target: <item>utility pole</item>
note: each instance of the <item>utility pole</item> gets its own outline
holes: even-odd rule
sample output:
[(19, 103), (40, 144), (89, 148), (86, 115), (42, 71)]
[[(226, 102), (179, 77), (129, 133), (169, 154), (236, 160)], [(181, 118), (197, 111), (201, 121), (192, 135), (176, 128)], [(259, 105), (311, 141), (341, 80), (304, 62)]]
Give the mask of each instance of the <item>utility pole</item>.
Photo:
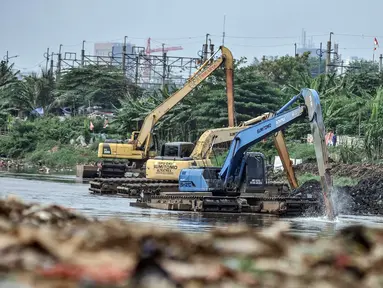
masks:
[(222, 46), (224, 46), (225, 36), (225, 29), (226, 15), (224, 15), (223, 26), (222, 42)]
[(166, 57), (167, 59), (165, 49), (164, 47), (165, 45), (163, 42), (162, 46), (163, 56), (163, 67), (162, 84), (162, 89), (166, 88), (165, 87), (166, 73), (167, 66), (166, 63)]
[(61, 44), (60, 43), (58, 56), (57, 71), (57, 77), (59, 80), (61, 73), (61, 58), (62, 60), (61, 50), (63, 45)]
[(138, 84), (139, 70), (139, 58), (141, 54), (139, 53), (137, 53), (136, 56), (135, 71), (135, 82), (136, 86)]
[(331, 32), (330, 35), (329, 41), (327, 43), (327, 49), (326, 53), (327, 51), (326, 64), (326, 74), (330, 73), (329, 72), (330, 65), (331, 61), (331, 36), (335, 33)]
[[(52, 51), (51, 55), (50, 64), (50, 72), (49, 72), (52, 77), (53, 77), (53, 72), (54, 62), (53, 57), (54, 53)], [(49, 59), (49, 56), (48, 57)]]
[(207, 33), (206, 36), (205, 44), (203, 46), (203, 62), (205, 62), (208, 58), (208, 41), (210, 34)]
[(295, 50), (294, 55), (296, 58), (297, 56), (297, 45), (298, 44), (294, 43)]
[(380, 54), (379, 61), (379, 72), (383, 71), (382, 70), (383, 55), (383, 54)]
[(214, 55), (214, 44), (211, 43), (211, 39), (209, 39), (210, 49), (210, 57)]
[(46, 59), (46, 65), (45, 69), (48, 73), (48, 67), (50, 58), (49, 49), (48, 47), (47, 50), (47, 51), (44, 55), (44, 56)]
[(321, 65), (323, 53), (322, 50), (322, 41), (320, 44), (319, 60), (318, 75), (322, 74), (321, 73)]
[(20, 55), (10, 56), (9, 55), (9, 51), (6, 51), (6, 55), (3, 59), (5, 60), (7, 64), (9, 63), (9, 59), (16, 58)]
[(122, 58), (122, 69), (125, 76), (126, 73), (126, 51), (127, 37), (129, 36), (125, 36), (124, 39), (123, 49)]
[(85, 41), (84, 39), (82, 43), (81, 58), (81, 67), (84, 67), (85, 53)]

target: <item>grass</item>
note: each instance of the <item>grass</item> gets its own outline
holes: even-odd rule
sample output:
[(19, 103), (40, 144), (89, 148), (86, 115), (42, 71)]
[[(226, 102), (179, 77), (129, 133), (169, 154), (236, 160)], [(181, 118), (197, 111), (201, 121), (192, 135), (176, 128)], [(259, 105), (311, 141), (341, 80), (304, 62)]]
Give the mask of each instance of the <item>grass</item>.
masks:
[[(343, 186), (353, 186), (357, 184), (358, 183), (358, 179), (347, 177), (339, 177), (333, 176), (333, 185), (336, 186), (342, 187)], [(299, 182), (301, 186), (302, 184), (311, 180), (315, 180), (320, 181), (320, 177), (316, 175), (314, 175), (310, 173), (304, 173), (304, 174), (297, 176)]]
[(299, 183), (302, 184), (311, 180), (315, 180), (320, 181), (320, 177), (312, 174), (310, 173), (304, 173), (304, 174), (297, 176), (298, 180)]
[(78, 164), (85, 164), (95, 162), (97, 161), (97, 151), (93, 149), (89, 148), (76, 147), (69, 145), (58, 145), (58, 150), (55, 152), (50, 152), (46, 147), (38, 149), (31, 153), (27, 154), (25, 158), (25, 162), (35, 165), (38, 165), (40, 161), (41, 164), (51, 168), (74, 168)]

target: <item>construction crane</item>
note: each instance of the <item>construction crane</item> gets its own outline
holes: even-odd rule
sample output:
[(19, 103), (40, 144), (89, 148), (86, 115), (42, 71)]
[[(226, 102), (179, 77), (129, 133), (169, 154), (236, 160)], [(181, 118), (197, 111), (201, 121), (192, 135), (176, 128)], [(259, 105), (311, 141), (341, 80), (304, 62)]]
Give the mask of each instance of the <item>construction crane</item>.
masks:
[(151, 39), (150, 36), (147, 40), (146, 54), (149, 55), (154, 52), (161, 52), (165, 53), (169, 51), (172, 51), (183, 50), (183, 47), (181, 46), (179, 46), (165, 47), (165, 44), (161, 44), (164, 46), (161, 48), (159, 48), (151, 49)]

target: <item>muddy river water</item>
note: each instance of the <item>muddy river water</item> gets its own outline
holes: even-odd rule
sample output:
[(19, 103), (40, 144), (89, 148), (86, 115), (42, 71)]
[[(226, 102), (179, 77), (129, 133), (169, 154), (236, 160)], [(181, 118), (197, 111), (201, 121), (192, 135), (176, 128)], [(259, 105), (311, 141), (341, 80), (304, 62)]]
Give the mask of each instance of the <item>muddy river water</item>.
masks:
[(291, 225), (291, 233), (307, 236), (317, 236), (324, 237), (333, 234), (341, 228), (354, 224), (361, 224), (374, 227), (383, 225), (383, 217), (342, 215), (334, 222), (330, 222), (322, 218), (278, 218), (273, 216), (255, 215), (222, 214), (168, 211), (130, 207), (128, 203), (135, 200), (117, 197), (91, 195), (88, 191), (88, 184), (76, 183), (75, 176), (51, 176), (31, 174), (10, 174), (0, 173), (0, 196), (15, 195), (26, 201), (62, 205), (73, 208), (85, 214), (102, 218), (119, 217), (133, 222), (148, 223), (163, 227), (189, 232), (203, 232), (218, 226), (223, 227), (228, 224), (244, 223), (261, 229), (270, 225), (276, 221), (288, 221)]

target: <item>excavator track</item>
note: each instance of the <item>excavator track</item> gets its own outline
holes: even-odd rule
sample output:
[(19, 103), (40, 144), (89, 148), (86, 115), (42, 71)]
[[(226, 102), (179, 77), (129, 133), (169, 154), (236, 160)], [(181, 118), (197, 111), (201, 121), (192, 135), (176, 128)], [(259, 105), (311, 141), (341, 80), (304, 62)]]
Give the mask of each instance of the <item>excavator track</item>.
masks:
[(91, 194), (116, 194), (126, 196), (124, 197), (130, 196), (133, 198), (137, 198), (141, 192), (152, 193), (159, 193), (163, 189), (172, 191), (178, 188), (178, 180), (164, 180), (150, 179), (137, 177), (122, 177), (120, 178), (97, 178), (89, 182), (90, 185), (89, 190)]
[(132, 198), (136, 198), (140, 197), (141, 193), (149, 193), (153, 195), (157, 195), (163, 191), (165, 190), (168, 191), (178, 191), (178, 182), (173, 182), (175, 183), (169, 182), (164, 183), (162, 182), (152, 183), (148, 183), (142, 182), (144, 183), (124, 183), (120, 186), (117, 186), (117, 195), (120, 195), (126, 197)]
[(123, 161), (104, 161), (101, 168), (98, 172), (100, 178), (114, 178), (135, 177), (139, 177), (144, 178), (145, 176), (145, 168), (143, 167), (134, 168), (127, 166), (127, 163)]
[(300, 216), (305, 215), (310, 211), (313, 215), (318, 211), (319, 201), (314, 198), (302, 198), (285, 196), (273, 197), (260, 197), (256, 196), (238, 197), (205, 196), (209, 193), (179, 193), (168, 193), (157, 195), (145, 195), (139, 198), (136, 203), (130, 203), (130, 206), (155, 208), (165, 210), (191, 211), (198, 212), (246, 213), (272, 214), (282, 216)]

